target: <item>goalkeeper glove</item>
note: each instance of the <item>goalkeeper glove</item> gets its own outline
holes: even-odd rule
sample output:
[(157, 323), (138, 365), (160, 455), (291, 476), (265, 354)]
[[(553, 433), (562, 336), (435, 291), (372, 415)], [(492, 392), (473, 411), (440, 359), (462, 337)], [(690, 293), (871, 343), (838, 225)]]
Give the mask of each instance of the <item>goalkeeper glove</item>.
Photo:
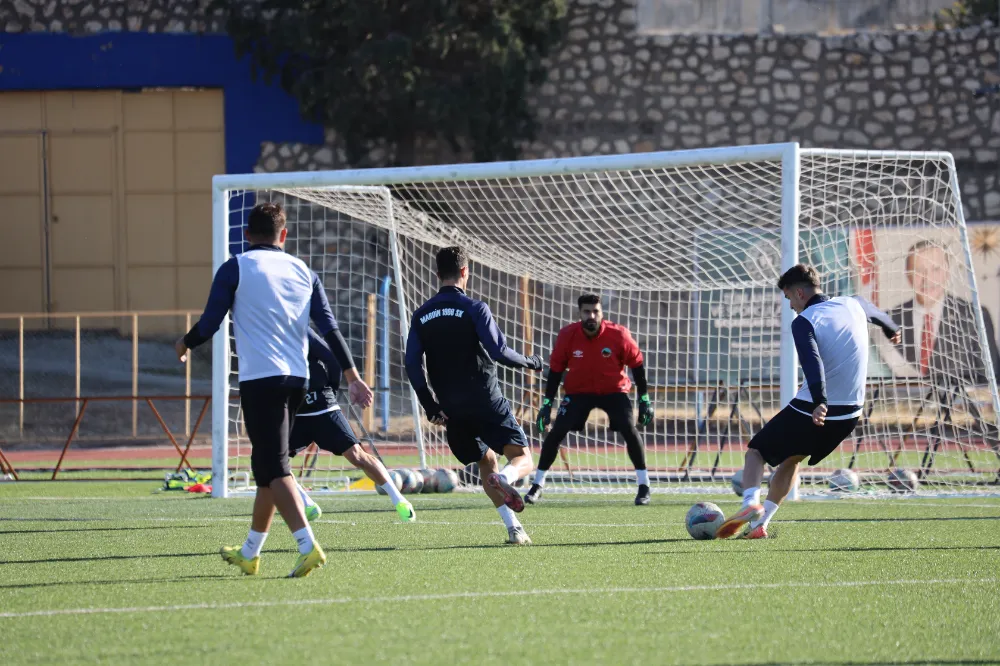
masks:
[(539, 434), (543, 433), (551, 421), (551, 411), (553, 402), (551, 398), (545, 397), (542, 401), (542, 406), (540, 409), (536, 418), (536, 423)]
[(532, 364), (528, 366), (528, 369), (536, 370), (542, 370), (544, 367), (544, 362), (541, 356), (536, 354), (526, 358)]
[(651, 404), (649, 394), (644, 394), (639, 397), (638, 406), (638, 411), (637, 426), (646, 426), (652, 421), (653, 415), (653, 410)]

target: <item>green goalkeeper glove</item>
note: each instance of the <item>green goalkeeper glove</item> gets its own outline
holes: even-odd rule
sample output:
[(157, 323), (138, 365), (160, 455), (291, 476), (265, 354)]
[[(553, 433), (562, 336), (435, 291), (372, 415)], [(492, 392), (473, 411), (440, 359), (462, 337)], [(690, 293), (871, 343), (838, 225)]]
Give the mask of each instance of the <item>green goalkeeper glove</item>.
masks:
[(644, 394), (639, 397), (638, 406), (638, 411), (637, 426), (646, 426), (653, 420), (653, 410), (651, 404), (649, 394)]
[(536, 418), (536, 423), (539, 434), (543, 433), (551, 421), (551, 411), (553, 403), (552, 399), (545, 397), (542, 401), (542, 405)]

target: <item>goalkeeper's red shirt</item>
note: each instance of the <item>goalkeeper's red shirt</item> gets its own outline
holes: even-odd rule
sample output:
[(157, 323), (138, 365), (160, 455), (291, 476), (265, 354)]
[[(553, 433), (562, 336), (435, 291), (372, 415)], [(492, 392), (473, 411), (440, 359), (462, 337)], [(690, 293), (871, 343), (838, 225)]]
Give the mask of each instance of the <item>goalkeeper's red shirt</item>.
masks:
[(627, 327), (603, 320), (598, 333), (594, 338), (586, 336), (581, 321), (563, 327), (560, 331), (550, 358), (550, 368), (556, 372), (565, 372), (563, 384), (565, 393), (570, 395), (579, 394), (607, 395), (617, 393), (627, 393), (632, 386), (625, 367), (634, 368), (643, 364), (643, 356)]

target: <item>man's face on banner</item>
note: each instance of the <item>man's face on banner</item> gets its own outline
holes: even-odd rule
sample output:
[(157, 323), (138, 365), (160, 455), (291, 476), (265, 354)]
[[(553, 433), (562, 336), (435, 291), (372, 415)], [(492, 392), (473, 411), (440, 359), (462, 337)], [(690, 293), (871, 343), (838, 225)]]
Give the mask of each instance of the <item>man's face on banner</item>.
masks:
[(907, 260), (907, 277), (914, 290), (916, 300), (923, 306), (930, 307), (942, 300), (946, 292), (946, 285), (949, 277), (948, 270), (948, 256), (942, 248), (931, 246), (916, 250)]

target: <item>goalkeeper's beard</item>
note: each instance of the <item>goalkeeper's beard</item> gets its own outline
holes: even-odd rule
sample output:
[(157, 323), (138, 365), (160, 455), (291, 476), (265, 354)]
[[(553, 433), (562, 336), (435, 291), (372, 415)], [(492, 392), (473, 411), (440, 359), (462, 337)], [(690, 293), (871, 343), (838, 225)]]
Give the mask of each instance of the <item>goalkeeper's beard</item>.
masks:
[(599, 328), (599, 322), (593, 320), (589, 320), (583, 323), (583, 327), (587, 333), (596, 333)]

